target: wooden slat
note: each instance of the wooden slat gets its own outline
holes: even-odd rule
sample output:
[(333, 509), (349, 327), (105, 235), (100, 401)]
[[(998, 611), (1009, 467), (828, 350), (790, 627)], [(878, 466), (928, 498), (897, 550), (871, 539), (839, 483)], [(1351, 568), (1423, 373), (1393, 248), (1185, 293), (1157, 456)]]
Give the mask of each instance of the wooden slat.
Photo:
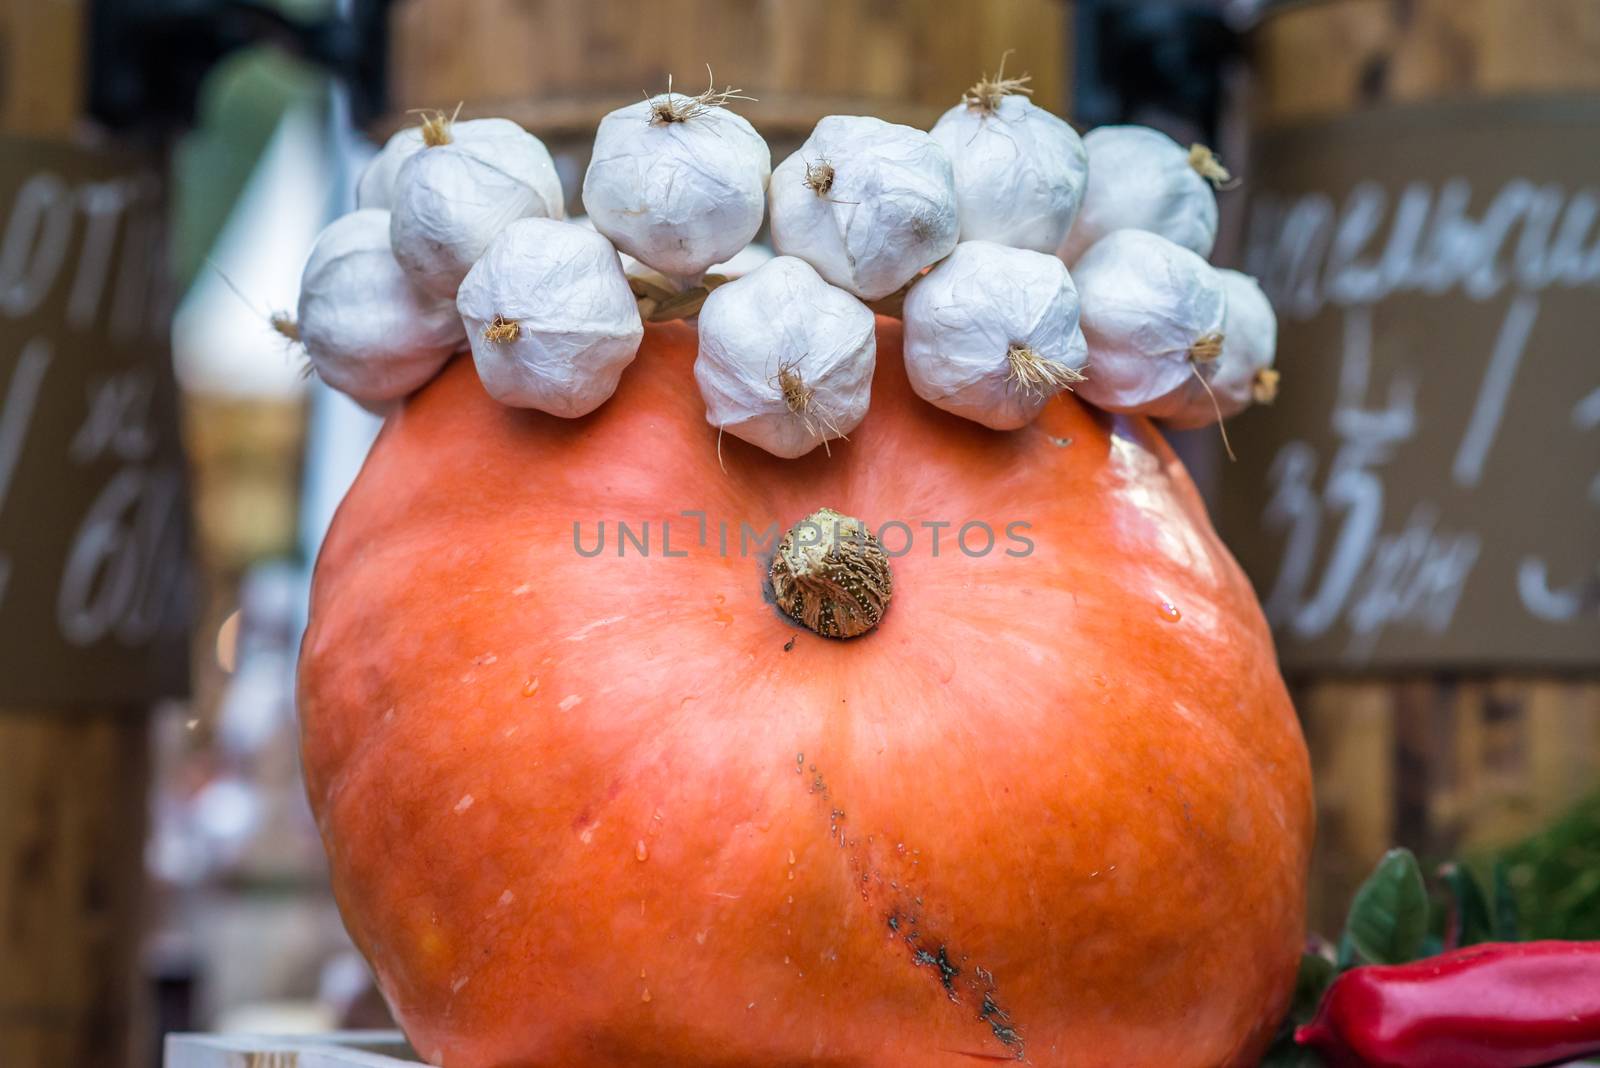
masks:
[(1275, 126), (1339, 114), (1381, 102), (1404, 103), (1451, 97), (1600, 89), (1600, 3), (1590, 0), (1319, 0), (1289, 7), (1265, 20), (1254, 36), (1253, 49), (1257, 78), (1258, 119)]
[(1060, 109), (1067, 95), (1067, 5), (1060, 0), (1002, 0), (960, 5), (924, 0), (890, 4), (861, 0), (755, 4), (733, 0), (662, 0), (646, 5), (609, 0), (402, 0), (394, 8), (392, 27), (393, 98), (398, 110), (466, 103), (469, 114), (516, 112), (539, 132), (590, 132), (607, 111), (664, 88), (667, 73), (675, 74), (675, 88), (694, 92), (704, 87), (709, 63), (719, 85), (736, 85), (759, 99), (738, 109), (764, 130), (808, 129), (822, 115), (838, 112), (880, 115), (923, 125), (930, 123), (980, 74), (993, 69), (1006, 49), (1016, 49), (1008, 70), (1032, 72), (1037, 100)]
[(60, 710), (0, 709), (0, 1063), (52, 1068), (127, 1064), (133, 1032), (148, 770), (146, 722), (134, 709), (79, 713)]
[(60, 138), (70, 134), (79, 121), (84, 99), (83, 23), (87, 7), (86, 0), (0, 0), (0, 132)]

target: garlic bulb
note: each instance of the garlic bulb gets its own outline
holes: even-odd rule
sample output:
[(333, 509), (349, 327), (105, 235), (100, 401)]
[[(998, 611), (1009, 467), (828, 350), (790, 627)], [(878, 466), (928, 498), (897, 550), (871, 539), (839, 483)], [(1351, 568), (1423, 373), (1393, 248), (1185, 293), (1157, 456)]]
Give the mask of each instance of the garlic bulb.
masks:
[(1079, 213), (1058, 253), (1069, 266), (1102, 237), (1115, 230), (1129, 228), (1155, 232), (1204, 258), (1213, 250), (1217, 227), (1217, 207), (1213, 184), (1229, 178), (1210, 152), (1199, 144), (1186, 149), (1165, 134), (1147, 127), (1130, 125), (1097, 127), (1082, 138), (1088, 156), (1089, 176)]
[(453, 304), (422, 293), (412, 283), (391, 254), (389, 212), (372, 209), (353, 212), (334, 221), (319, 234), (303, 273), (297, 313), (297, 332), (320, 379), (368, 407), (381, 407), (405, 397), (432, 378), (464, 340), (464, 328)]
[(1176, 391), (1152, 403), (1150, 413), (1178, 429), (1194, 429), (1240, 413), (1252, 403), (1269, 403), (1275, 398), (1278, 375), (1272, 368), (1275, 354), (1277, 323), (1270, 303), (1254, 278), (1235, 270), (1219, 269), (1226, 295), (1223, 345), (1205, 387), (1194, 376)]
[(626, 366), (634, 360), (644, 332), (638, 309), (613, 245), (603, 236), (575, 224), (531, 217), (513, 222), (495, 239), (461, 284), (456, 303), (467, 331), (479, 377), (488, 393), (501, 403), (573, 418), (590, 413), (612, 395)]
[(955, 246), (959, 231), (954, 173), (949, 157), (929, 133), (869, 117), (834, 115), (822, 119), (802, 147), (774, 170), (769, 191), (772, 243), (778, 254), (804, 258), (829, 282), (870, 301), (900, 289), (926, 267), (948, 255)]
[(962, 103), (946, 111), (930, 132), (952, 160), (958, 200), (961, 241), (983, 240), (1052, 254), (1060, 246), (1078, 212), (1088, 176), (1088, 159), (1082, 140), (1069, 124), (1020, 95), (1002, 95), (980, 82)]
[(904, 360), (914, 392), (937, 407), (1000, 431), (1027, 425), (1059, 390), (1080, 381), (1088, 353), (1079, 323), (1079, 294), (1063, 263), (1053, 255), (982, 241), (961, 242), (950, 256), (913, 285), (904, 303)]
[(393, 192), (391, 235), (395, 256), (422, 289), (439, 296), (453, 297), (466, 274), (494, 237), (514, 220), (526, 217), (564, 218), (563, 192), (550, 155), (540, 140), (506, 119), (483, 119), (449, 125), (450, 141), (416, 150), (399, 167)]
[(795, 257), (779, 256), (710, 293), (699, 315), (699, 349), (694, 371), (710, 424), (778, 456), (794, 459), (830, 439), (843, 437), (855, 429), (867, 412), (875, 360), (875, 316), (852, 295), (827, 283), (810, 265)]
[(1113, 231), (1090, 248), (1071, 271), (1081, 299), (1083, 329), (1089, 353), (1088, 379), (1076, 390), (1080, 396), (1105, 410), (1121, 412), (1149, 412), (1149, 406), (1198, 376), (1211, 377), (1224, 340), (1224, 321), (1227, 299), (1220, 273), (1195, 253), (1153, 233), (1133, 229)]
[(694, 98), (670, 92), (609, 113), (600, 123), (583, 188), (584, 206), (596, 228), (623, 251), (686, 287), (696, 284), (709, 266), (735, 254), (752, 240), (761, 226), (771, 159), (767, 144), (745, 119), (722, 106), (732, 93), (708, 93)]

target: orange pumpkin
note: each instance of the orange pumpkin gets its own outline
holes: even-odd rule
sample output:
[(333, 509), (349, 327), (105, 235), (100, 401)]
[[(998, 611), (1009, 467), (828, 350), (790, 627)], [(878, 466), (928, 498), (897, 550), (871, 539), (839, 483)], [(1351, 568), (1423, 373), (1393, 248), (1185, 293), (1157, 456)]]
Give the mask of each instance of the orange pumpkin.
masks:
[[(390, 419), (332, 527), (318, 566), (300, 677), (304, 767), (345, 921), (415, 1048), (434, 1063), (456, 1066), (801, 1065), (924, 1066), (1018, 1059), (1041, 1065), (1192, 1066), (1252, 1063), (1284, 1011), (1299, 956), (1312, 817), (1307, 756), (1253, 592), (1212, 531), (1185, 471), (1145, 420), (1108, 417), (1065, 395), (1029, 428), (1001, 434), (940, 412), (911, 394), (901, 364), (899, 323), (879, 320), (879, 363), (870, 415), (851, 439), (797, 460), (778, 460), (728, 437), (719, 444), (691, 380), (696, 335), (686, 324), (652, 326), (613, 400), (574, 422), (495, 405), (461, 358)], [(773, 606), (766, 545), (739, 534), (784, 527), (825, 505), (880, 528), (893, 572), (892, 602), (878, 627), (850, 641), (817, 637)]]

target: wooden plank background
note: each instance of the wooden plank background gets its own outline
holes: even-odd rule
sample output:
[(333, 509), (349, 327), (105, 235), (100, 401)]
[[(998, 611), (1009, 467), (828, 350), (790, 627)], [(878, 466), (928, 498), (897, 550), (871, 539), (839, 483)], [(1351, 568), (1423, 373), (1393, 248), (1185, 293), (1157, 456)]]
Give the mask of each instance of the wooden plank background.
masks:
[(867, 114), (926, 127), (984, 72), (992, 72), (1007, 49), (1016, 49), (1007, 72), (1032, 72), (1036, 101), (1059, 109), (1068, 97), (1068, 6), (1060, 0), (991, 0), (959, 5), (935, 0), (810, 0), (804, 3), (752, 3), (735, 0), (659, 0), (646, 4), (559, 0), (399, 0), (392, 15), (392, 104), (397, 113), (412, 108), (447, 108), (465, 100), (465, 114), (516, 117), (542, 136), (590, 136), (603, 114), (664, 89), (668, 72), (675, 75), (674, 88), (692, 93), (704, 88), (709, 63), (719, 86), (736, 85), (758, 100), (738, 107), (760, 130), (808, 131), (820, 117), (832, 113)]
[[(1311, 747), (1320, 820), (1313, 869), (1310, 923), (1324, 931), (1338, 930), (1352, 890), (1384, 850), (1398, 841), (1436, 859), (1515, 840), (1554, 818), (1585, 793), (1600, 787), (1600, 676), (1485, 672), (1469, 675), (1340, 676), (1297, 678), (1291, 683)], [(1254, 118), (1259, 127), (1283, 126), (1385, 105), (1556, 92), (1600, 92), (1600, 0), (1308, 0), (1271, 14), (1252, 36)]]

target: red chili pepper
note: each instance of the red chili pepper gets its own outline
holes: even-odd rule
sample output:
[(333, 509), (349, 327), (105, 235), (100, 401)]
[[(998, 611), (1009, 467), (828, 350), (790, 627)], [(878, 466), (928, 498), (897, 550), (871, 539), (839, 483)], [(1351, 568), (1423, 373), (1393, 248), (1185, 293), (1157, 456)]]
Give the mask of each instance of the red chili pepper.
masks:
[(1403, 965), (1357, 967), (1341, 975), (1327, 990), (1314, 1021), (1295, 1030), (1295, 1041), (1316, 1047), (1337, 1068), (1522, 1068), (1563, 1062), (1600, 1050), (1600, 942), (1543, 942), (1479, 944)]

